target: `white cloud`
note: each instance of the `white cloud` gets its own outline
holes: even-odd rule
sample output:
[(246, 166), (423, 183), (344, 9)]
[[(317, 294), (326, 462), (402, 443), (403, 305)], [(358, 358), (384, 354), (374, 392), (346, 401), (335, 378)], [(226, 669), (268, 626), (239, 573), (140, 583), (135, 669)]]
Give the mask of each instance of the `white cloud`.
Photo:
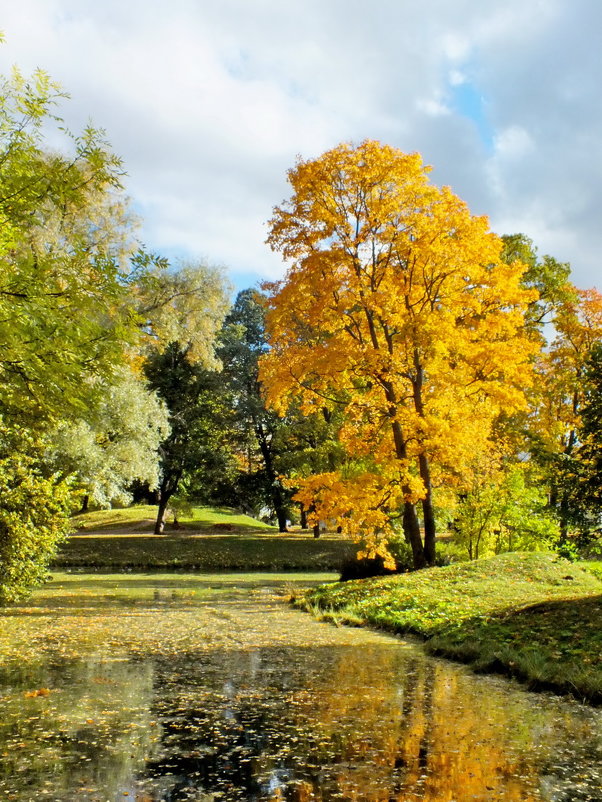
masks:
[[(43, 66), (69, 90), (73, 100), (61, 109), (70, 126), (77, 130), (91, 117), (107, 130), (110, 141), (126, 163), (129, 191), (145, 218), (143, 237), (151, 248), (228, 263), (235, 274), (275, 276), (282, 266), (264, 244), (266, 219), (287, 193), (285, 175), (298, 153), (310, 158), (341, 141), (380, 138), (405, 150), (422, 152), (437, 182), (450, 184), (478, 214), (487, 213), (499, 232), (526, 231), (544, 251), (572, 262), (580, 285), (601, 284), (602, 230), (598, 222), (602, 181), (602, 111), (597, 101), (602, 72), (597, 39), (602, 9), (594, 0), (455, 0), (424, 0), (419, 5), (380, 0), (368, 6), (359, 0), (307, 0), (304, 4), (267, 0), (219, 0), (173, 0), (169, 5), (157, 0), (103, 0), (23, 0), (5, 7), (1, 24), (8, 40), (0, 49), (0, 66), (18, 62), (26, 71)], [(449, 87), (474, 86), (483, 97), (493, 145), (482, 140), (482, 130), (452, 100)]]

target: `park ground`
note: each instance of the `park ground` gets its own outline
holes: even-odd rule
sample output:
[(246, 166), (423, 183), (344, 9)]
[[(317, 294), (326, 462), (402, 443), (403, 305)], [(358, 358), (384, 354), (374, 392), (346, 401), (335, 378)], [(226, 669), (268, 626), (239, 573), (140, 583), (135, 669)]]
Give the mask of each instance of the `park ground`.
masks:
[[(532, 689), (569, 693), (596, 705), (602, 702), (602, 562), (571, 563), (555, 555), (543, 553), (517, 553), (385, 577), (344, 582), (331, 582), (297, 596), (296, 603), (320, 618), (335, 623), (374, 627), (397, 633), (413, 633), (424, 639), (428, 651), (468, 663), (477, 671), (505, 673), (525, 682)], [(278, 533), (275, 528), (230, 511), (199, 508), (175, 530), (167, 526), (165, 535), (152, 535), (154, 507), (135, 507), (127, 509), (96, 512), (74, 518), (77, 531), (63, 547), (54, 567), (62, 570), (277, 571), (336, 571), (353, 550), (353, 545), (334, 533), (315, 539), (307, 532)]]
[(268, 571), (338, 571), (343, 560), (354, 554), (353, 544), (336, 534), (326, 534), (315, 540), (309, 532), (296, 529), (280, 535), (277, 528), (230, 510), (201, 507), (193, 508), (192, 515), (181, 519), (177, 528), (168, 521), (163, 535), (153, 535), (156, 510), (154, 506), (136, 506), (131, 508), (99, 511), (73, 517), (75, 532), (62, 547), (54, 566), (60, 568), (131, 570)]

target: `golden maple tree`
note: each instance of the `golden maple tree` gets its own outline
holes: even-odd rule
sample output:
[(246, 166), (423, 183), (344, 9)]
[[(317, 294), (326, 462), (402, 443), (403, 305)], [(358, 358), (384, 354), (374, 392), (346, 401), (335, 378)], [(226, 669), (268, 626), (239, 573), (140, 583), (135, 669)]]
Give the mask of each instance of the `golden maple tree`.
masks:
[(320, 408), (341, 406), (345, 412), (339, 436), (350, 458), (339, 470), (301, 480), (297, 498), (320, 518), (335, 519), (346, 533), (364, 541), (368, 553), (385, 552), (393, 521), (400, 517), (417, 568), (435, 561), (434, 489), (444, 483), (459, 483), (478, 449), (487, 448), (492, 422), (501, 411), (511, 412), (525, 404), (522, 389), (530, 381), (530, 359), (537, 346), (524, 332), (524, 312), (535, 293), (520, 285), (525, 266), (518, 262), (507, 264), (501, 260), (502, 241), (488, 229), (488, 219), (471, 215), (467, 207), (449, 188), (432, 186), (420, 156), (367, 140), (356, 147), (344, 143), (313, 160), (299, 160), (288, 176), (293, 191), (290, 200), (275, 208), (267, 242), (289, 262), (285, 280), (271, 285), (267, 325), (271, 349), (262, 362), (261, 377), (269, 405), (283, 413), (293, 399), (308, 413)]

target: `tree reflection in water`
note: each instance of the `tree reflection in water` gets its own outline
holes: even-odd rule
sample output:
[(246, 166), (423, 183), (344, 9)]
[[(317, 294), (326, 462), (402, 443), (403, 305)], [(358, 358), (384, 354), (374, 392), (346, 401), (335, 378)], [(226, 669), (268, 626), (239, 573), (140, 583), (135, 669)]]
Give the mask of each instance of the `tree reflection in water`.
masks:
[(291, 650), (281, 649), (191, 657), (174, 673), (172, 665), (158, 661), (155, 671), (159, 688), (152, 714), (164, 723), (159, 757), (148, 762), (147, 771), (162, 791), (155, 799), (187, 800), (200, 790), (219, 792), (227, 799), (346, 800), (388, 801), (393, 800), (481, 800), (600, 799), (595, 764), (582, 764), (581, 787), (564, 788), (551, 774), (542, 782), (542, 774), (568, 749), (575, 767), (581, 742), (585, 753), (594, 748), (600, 764), (600, 740), (594, 747), (590, 716), (566, 715), (567, 704), (550, 698), (543, 708), (534, 695), (508, 688), (503, 681), (479, 680), (442, 662), (407, 655), (390, 646), (359, 651), (352, 648)]

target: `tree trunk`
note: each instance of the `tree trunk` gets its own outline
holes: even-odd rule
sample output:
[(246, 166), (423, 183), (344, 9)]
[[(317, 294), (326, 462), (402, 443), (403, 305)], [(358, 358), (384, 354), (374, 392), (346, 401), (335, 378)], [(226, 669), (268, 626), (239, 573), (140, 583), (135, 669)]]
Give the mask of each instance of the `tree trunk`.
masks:
[[(419, 471), (425, 490), (425, 496), (422, 500), (422, 504), (424, 524), (424, 558), (427, 565), (433, 565), (435, 561), (436, 541), (436, 528), (432, 494), (432, 486), (428, 456), (422, 451), (419, 455)], [(416, 348), (414, 354), (414, 363), (416, 374), (413, 383), (413, 394), (415, 410), (423, 420), (425, 416), (422, 395), (424, 372), (419, 352)]]
[(414, 504), (407, 501), (404, 503), (403, 516), (402, 520), (403, 524), (404, 536), (412, 549), (414, 569), (419, 569), (423, 568), (427, 565), (421, 536), (419, 523)]
[(318, 523), (313, 526), (313, 537), (317, 539), (320, 537), (320, 528), (319, 523)]
[[(419, 523), (414, 504), (406, 500), (404, 503), (402, 520), (404, 536), (412, 549), (414, 569), (420, 569), (426, 567), (427, 563), (421, 535)], [(407, 457), (407, 450), (401, 427), (398, 421), (393, 421), (392, 427), (397, 459), (406, 461)], [(406, 497), (411, 496), (411, 491), (410, 487), (406, 485), (402, 485), (402, 491)]]
[(84, 514), (88, 512), (89, 506), (89, 495), (87, 494), (83, 496), (82, 503), (81, 509), (80, 509), (78, 514)]
[(276, 509), (276, 513), (278, 522), (279, 533), (284, 533), (288, 532), (287, 523), (287, 511), (285, 507), (280, 503)]
[[(570, 495), (568, 490), (563, 488), (560, 492), (560, 500), (558, 512), (560, 531), (559, 543), (563, 545), (567, 543), (571, 514), (571, 510)], [(574, 429), (569, 432), (567, 443), (564, 449), (564, 455), (570, 458), (572, 456), (573, 450), (577, 442), (577, 434)], [(575, 415), (578, 407), (576, 396), (573, 401), (573, 411)]]
[(419, 454), (419, 465), (420, 475), (424, 485), (426, 494), (422, 501), (422, 505), (424, 522), (424, 554), (427, 565), (433, 565), (435, 561), (436, 545), (436, 524), (433, 506), (432, 487), (428, 457), (424, 454)]
[(560, 529), (559, 540), (559, 545), (565, 545), (567, 541), (569, 528), (570, 516), (570, 512), (569, 495), (567, 491), (563, 491), (561, 497), (558, 511), (559, 525)]
[(261, 426), (256, 426), (256, 434), (265, 467), (266, 477), (270, 485), (270, 493), (273, 505), (278, 521), (279, 532), (284, 533), (288, 531), (287, 526), (288, 509), (284, 497), (273, 463), (272, 455), (269, 442)]
[(168, 504), (171, 497), (171, 493), (160, 493), (157, 517), (154, 530), (154, 534), (159, 535), (163, 534), (165, 523), (165, 516)]
[(301, 503), (300, 508), (300, 526), (302, 530), (308, 530), (307, 512), (304, 506)]
[[(406, 540), (412, 548), (414, 569), (419, 569), (426, 566), (426, 561), (419, 523), (414, 504), (405, 500), (402, 519), (404, 535)], [(382, 384), (389, 407), (388, 411), (392, 421), (391, 425), (396, 457), (400, 461), (407, 462), (407, 446), (400, 423), (396, 419), (398, 400), (393, 385), (387, 381), (383, 381)], [(376, 335), (372, 313), (366, 309), (365, 311), (373, 347), (377, 352), (381, 349)], [(411, 497), (411, 488), (406, 484), (402, 484), (402, 492), (406, 498)], [(388, 343), (389, 353), (392, 354), (392, 342), (389, 338)]]

